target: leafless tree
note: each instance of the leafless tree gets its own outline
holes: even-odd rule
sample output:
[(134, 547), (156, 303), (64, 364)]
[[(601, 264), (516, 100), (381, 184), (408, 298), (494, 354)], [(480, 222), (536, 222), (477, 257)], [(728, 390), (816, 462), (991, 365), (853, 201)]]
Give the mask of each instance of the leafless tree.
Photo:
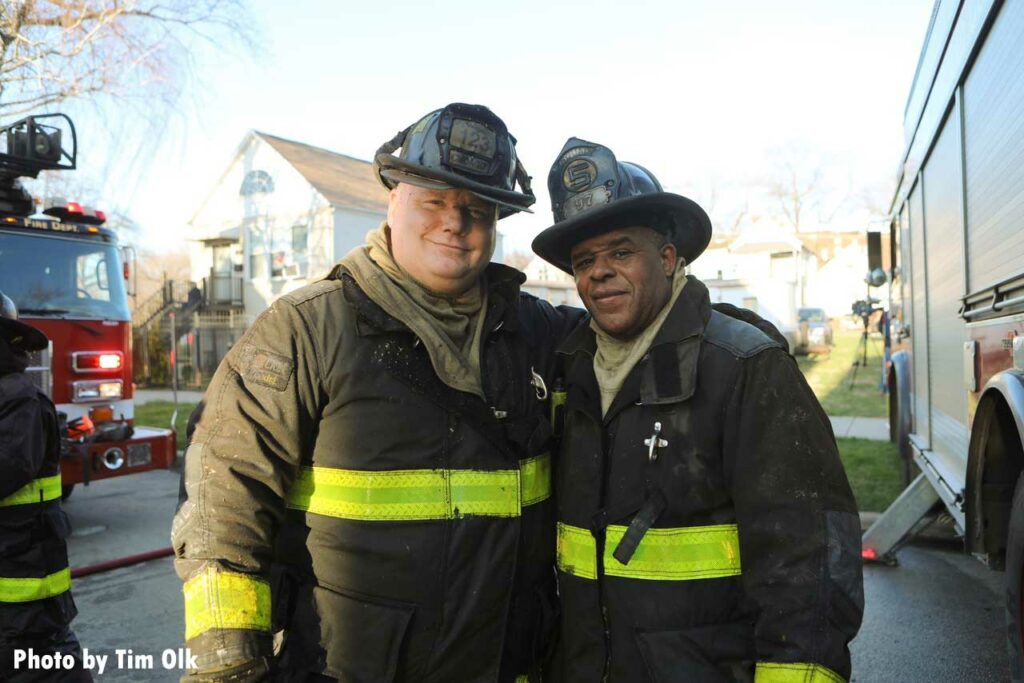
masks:
[(68, 101), (83, 100), (116, 102), (133, 101), (145, 103), (151, 112), (154, 104), (174, 105), (194, 68), (194, 47), (204, 42), (219, 48), (225, 46), (251, 47), (256, 39), (248, 21), (246, 0), (0, 0), (0, 114), (8, 116), (34, 112)]
[(850, 181), (841, 192), (833, 181), (836, 169), (829, 161), (797, 145), (791, 145), (773, 152), (774, 170), (764, 184), (768, 195), (776, 200), (783, 219), (797, 232), (806, 227), (809, 221), (828, 225), (846, 205), (850, 194)]

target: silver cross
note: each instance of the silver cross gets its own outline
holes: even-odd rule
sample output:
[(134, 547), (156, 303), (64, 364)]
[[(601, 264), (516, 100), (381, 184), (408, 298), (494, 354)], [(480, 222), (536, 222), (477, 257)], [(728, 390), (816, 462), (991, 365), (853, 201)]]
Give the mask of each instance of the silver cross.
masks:
[(648, 457), (650, 462), (654, 462), (657, 458), (657, 449), (665, 447), (668, 445), (668, 441), (659, 437), (662, 426), (660, 422), (655, 422), (653, 432), (650, 438), (644, 440), (644, 445), (648, 447)]

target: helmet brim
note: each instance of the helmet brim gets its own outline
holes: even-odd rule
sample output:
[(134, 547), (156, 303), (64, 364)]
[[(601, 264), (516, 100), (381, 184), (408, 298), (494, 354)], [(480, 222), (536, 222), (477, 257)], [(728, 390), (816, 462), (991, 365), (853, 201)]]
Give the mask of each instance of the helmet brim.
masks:
[(500, 206), (499, 217), (503, 218), (518, 212), (534, 213), (529, 207), (535, 202), (535, 197), (527, 194), (503, 190), (486, 185), (457, 174), (437, 169), (432, 169), (413, 164), (389, 154), (379, 154), (376, 158), (376, 167), (379, 180), (387, 189), (392, 189), (399, 183), (406, 183), (430, 189), (464, 189), (485, 200)]
[(630, 197), (618, 200), (600, 208), (590, 210), (549, 227), (537, 235), (531, 245), (534, 252), (545, 260), (572, 275), (570, 255), (573, 247), (583, 241), (616, 229), (641, 225), (653, 215), (670, 221), (673, 227), (670, 240), (686, 263), (692, 263), (706, 248), (710, 241), (712, 233), (711, 222), (705, 211), (696, 203), (684, 196), (662, 192)]
[(36, 328), (20, 321), (0, 316), (0, 333), (11, 346), (28, 351), (39, 351), (48, 347), (49, 341), (45, 334)]

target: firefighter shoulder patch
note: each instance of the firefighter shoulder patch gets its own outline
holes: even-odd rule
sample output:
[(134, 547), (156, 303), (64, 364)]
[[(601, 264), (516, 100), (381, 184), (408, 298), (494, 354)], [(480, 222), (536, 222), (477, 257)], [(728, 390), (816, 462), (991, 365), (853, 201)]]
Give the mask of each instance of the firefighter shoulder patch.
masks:
[(243, 350), (242, 377), (246, 380), (279, 391), (284, 391), (287, 387), (294, 368), (294, 361), (283, 355), (257, 348), (250, 344), (246, 344)]

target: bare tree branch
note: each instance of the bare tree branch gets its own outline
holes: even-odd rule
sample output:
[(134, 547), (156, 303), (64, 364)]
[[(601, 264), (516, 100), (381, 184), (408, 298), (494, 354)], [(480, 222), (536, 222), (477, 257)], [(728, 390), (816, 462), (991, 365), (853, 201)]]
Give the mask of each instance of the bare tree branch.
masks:
[(134, 101), (146, 102), (150, 112), (165, 113), (150, 106), (155, 102), (165, 108), (172, 108), (193, 73), (192, 49), (200, 43), (219, 49), (225, 46), (253, 50), (256, 43), (251, 22), (247, 20), (247, 0), (0, 0), (0, 115), (22, 114), (70, 100), (84, 100), (113, 102)]

